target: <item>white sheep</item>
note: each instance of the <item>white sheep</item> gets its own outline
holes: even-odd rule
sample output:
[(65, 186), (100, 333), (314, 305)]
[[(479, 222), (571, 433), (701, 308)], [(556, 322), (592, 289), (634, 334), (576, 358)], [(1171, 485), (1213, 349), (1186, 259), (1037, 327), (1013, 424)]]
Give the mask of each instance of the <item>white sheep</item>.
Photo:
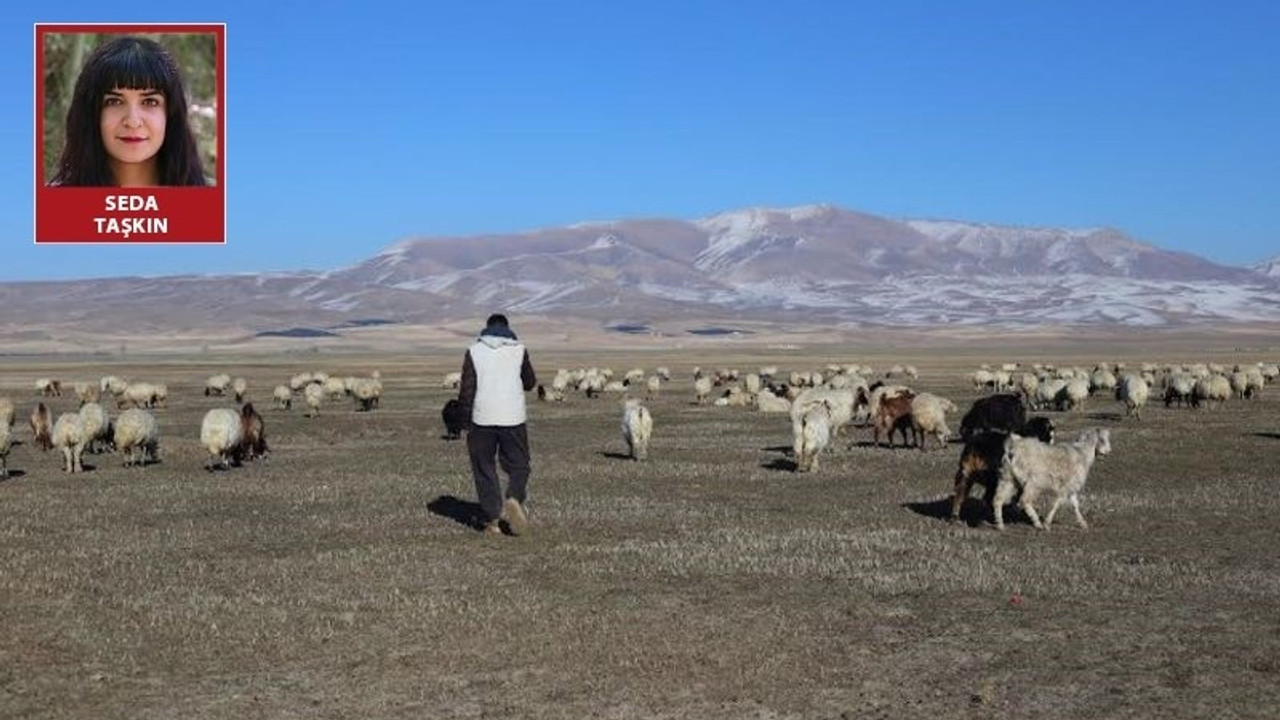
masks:
[(651, 399), (656, 397), (660, 394), (662, 381), (660, 376), (656, 374), (649, 376), (646, 380), (646, 396)]
[(313, 417), (320, 415), (320, 408), (323, 403), (325, 398), (325, 394), (321, 385), (314, 383), (310, 383), (305, 386), (304, 393), (304, 399), (310, 411), (306, 416)]
[(208, 470), (213, 470), (215, 458), (224, 469), (230, 467), (231, 460), (237, 458), (244, 438), (241, 413), (228, 408), (216, 408), (208, 411), (203, 418), (200, 434), (201, 445), (209, 452), (210, 457), (204, 466)]
[(288, 386), (280, 385), (274, 388), (273, 393), (273, 402), (276, 407), (285, 410), (290, 410), (292, 402), (292, 392)]
[(361, 411), (369, 411), (378, 406), (383, 392), (383, 385), (379, 379), (371, 378), (359, 378), (352, 390), (352, 394), (355, 398), (357, 403), (357, 409)]
[(305, 372), (293, 375), (289, 382), (290, 391), (298, 392), (302, 391), (312, 380), (312, 374)]
[(1192, 394), (1192, 407), (1198, 407), (1203, 403), (1211, 403), (1213, 407), (1218, 408), (1231, 397), (1232, 391), (1230, 381), (1222, 375), (1216, 374), (1196, 380)]
[(957, 406), (950, 400), (930, 393), (920, 393), (911, 400), (911, 421), (917, 444), (921, 451), (925, 450), (925, 437), (930, 434), (936, 437), (940, 448), (945, 448), (950, 432), (946, 425), (946, 412), (958, 412)]
[(136, 408), (123, 411), (114, 422), (114, 441), (117, 452), (125, 453), (125, 466), (138, 465), (146, 465), (149, 461), (153, 462), (158, 461), (158, 442), (159, 434), (157, 421), (151, 413), (145, 410)]
[(1083, 411), (1084, 401), (1089, 397), (1090, 385), (1088, 378), (1081, 376), (1077, 376), (1068, 380), (1065, 386), (1058, 394), (1055, 399), (1061, 409)]
[(98, 402), (101, 396), (99, 387), (89, 382), (75, 382), (74, 387), (75, 393), (77, 397), (82, 405), (89, 402)]
[(670, 382), (671, 374), (670, 370), (664, 366), (660, 366), (655, 369), (654, 374), (659, 377), (660, 377), (663, 382)]
[(345, 378), (331, 377), (320, 385), (330, 399), (337, 399), (342, 397), (350, 392), (354, 393), (354, 389), (360, 378)]
[(1133, 415), (1141, 421), (1141, 409), (1147, 404), (1150, 389), (1145, 380), (1137, 375), (1126, 374), (1120, 382), (1116, 392), (1117, 398), (1125, 403), (1127, 415)]
[(817, 469), (817, 457), (830, 443), (832, 431), (831, 407), (825, 402), (820, 402), (809, 407), (800, 419), (795, 439), (796, 471), (801, 472), (809, 472)]
[(116, 397), (118, 409), (130, 406), (141, 408), (149, 408), (157, 404), (158, 391), (156, 386), (150, 383), (142, 382), (135, 382), (129, 384), (121, 394)]
[(856, 392), (849, 390), (834, 390), (815, 386), (799, 393), (792, 402), (791, 414), (793, 422), (793, 432), (797, 430), (803, 416), (811, 406), (823, 403), (827, 404), (830, 421), (830, 430), (833, 437), (839, 436), (842, 428), (853, 419), (856, 400)]
[(240, 377), (235, 377), (231, 383), (231, 388), (234, 394), (235, 402), (239, 403), (243, 402), (245, 394), (247, 393), (248, 386), (246, 378)]
[(694, 383), (695, 401), (700, 405), (705, 403), (708, 396), (710, 395), (713, 385), (712, 378), (705, 376), (697, 378)]
[(789, 413), (791, 409), (791, 402), (785, 398), (779, 397), (774, 394), (766, 388), (757, 394), (754, 399), (757, 410), (764, 413)]
[(110, 418), (99, 403), (87, 403), (80, 407), (78, 412), (81, 423), (81, 431), (85, 448), (91, 452), (97, 452), (110, 442), (112, 433)]
[(634, 460), (641, 461), (647, 459), (648, 447), (652, 432), (652, 415), (639, 398), (627, 399), (623, 404), (623, 413), (621, 427), (624, 440), (627, 445), (629, 454)]
[(461, 386), (462, 372), (450, 372), (444, 376), (441, 387), (445, 389), (457, 389)]
[[(1004, 530), (1003, 505), (1009, 502), (1020, 489), (1019, 505), (1027, 514), (1038, 529), (1048, 530), (1063, 499), (1069, 500), (1081, 528), (1088, 527), (1081, 513), (1078, 496), (1097, 457), (1111, 452), (1109, 429), (1095, 428), (1083, 432), (1075, 442), (1050, 445), (1037, 439), (1011, 434), (1006, 440), (1001, 472), (993, 503), (996, 529)], [(1055, 498), (1042, 524), (1034, 506), (1035, 500), (1044, 492)]]
[(204, 396), (224, 396), (232, 384), (232, 379), (228, 374), (220, 373), (209, 377), (206, 381), (204, 391)]
[(61, 396), (61, 381), (48, 378), (38, 378), (35, 382), (35, 387), (41, 396)]
[(0, 398), (0, 424), (10, 429), (14, 426), (16, 419), (16, 410), (12, 401), (7, 398)]
[(61, 449), (64, 459), (64, 471), (71, 473), (83, 472), (81, 458), (85, 444), (85, 440), (79, 413), (64, 413), (58, 417), (52, 432), (52, 446)]

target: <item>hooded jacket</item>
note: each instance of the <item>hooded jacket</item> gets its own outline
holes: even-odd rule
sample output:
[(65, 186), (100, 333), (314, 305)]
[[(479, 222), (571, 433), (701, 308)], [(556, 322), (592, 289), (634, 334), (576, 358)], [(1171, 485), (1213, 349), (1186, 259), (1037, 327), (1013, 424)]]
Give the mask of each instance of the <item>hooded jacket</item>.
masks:
[(507, 327), (488, 327), (467, 352), (464, 361), (459, 400), (464, 409), (464, 417), (469, 416), (474, 425), (508, 427), (526, 423), (526, 405), (524, 393), (536, 387), (536, 377), (526, 349)]

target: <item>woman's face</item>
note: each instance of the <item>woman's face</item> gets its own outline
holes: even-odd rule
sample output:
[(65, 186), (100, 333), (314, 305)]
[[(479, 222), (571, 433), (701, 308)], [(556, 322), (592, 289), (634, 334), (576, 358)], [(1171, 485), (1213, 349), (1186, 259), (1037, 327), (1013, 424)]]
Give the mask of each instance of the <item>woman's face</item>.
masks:
[(127, 89), (117, 88), (104, 94), (100, 117), (100, 127), (106, 152), (115, 163), (135, 164), (140, 163), (153, 164), (165, 138), (166, 122), (166, 102), (162, 92), (154, 89)]

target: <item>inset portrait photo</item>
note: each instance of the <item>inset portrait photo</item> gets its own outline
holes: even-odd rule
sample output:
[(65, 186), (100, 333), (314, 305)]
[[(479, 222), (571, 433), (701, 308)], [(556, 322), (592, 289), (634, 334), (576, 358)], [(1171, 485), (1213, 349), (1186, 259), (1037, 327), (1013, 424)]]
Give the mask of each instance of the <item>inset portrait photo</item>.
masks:
[(225, 225), (225, 71), (225, 25), (46, 25), (36, 25), (37, 90), (36, 95), (36, 242), (223, 242)]

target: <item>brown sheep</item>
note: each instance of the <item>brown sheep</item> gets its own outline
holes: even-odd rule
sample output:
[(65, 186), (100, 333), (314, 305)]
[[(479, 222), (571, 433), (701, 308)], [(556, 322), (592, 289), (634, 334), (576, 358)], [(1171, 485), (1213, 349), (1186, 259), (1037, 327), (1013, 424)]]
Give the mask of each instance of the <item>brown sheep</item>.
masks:
[(236, 458), (237, 462), (254, 459), (265, 456), (269, 449), (265, 437), (265, 425), (262, 417), (255, 409), (251, 403), (245, 403), (241, 410), (242, 439), (236, 451)]
[(914, 393), (907, 392), (896, 396), (882, 398), (876, 413), (872, 419), (873, 424), (874, 442), (876, 446), (880, 446), (880, 432), (885, 432), (887, 436), (889, 447), (894, 448), (893, 434), (896, 430), (902, 434), (904, 447), (908, 445), (907, 432), (911, 427), (911, 411), (912, 401), (915, 397)]
[(53, 420), (51, 410), (42, 402), (37, 402), (29, 421), (35, 437), (35, 444), (43, 451), (47, 451), (53, 448), (52, 436)]

